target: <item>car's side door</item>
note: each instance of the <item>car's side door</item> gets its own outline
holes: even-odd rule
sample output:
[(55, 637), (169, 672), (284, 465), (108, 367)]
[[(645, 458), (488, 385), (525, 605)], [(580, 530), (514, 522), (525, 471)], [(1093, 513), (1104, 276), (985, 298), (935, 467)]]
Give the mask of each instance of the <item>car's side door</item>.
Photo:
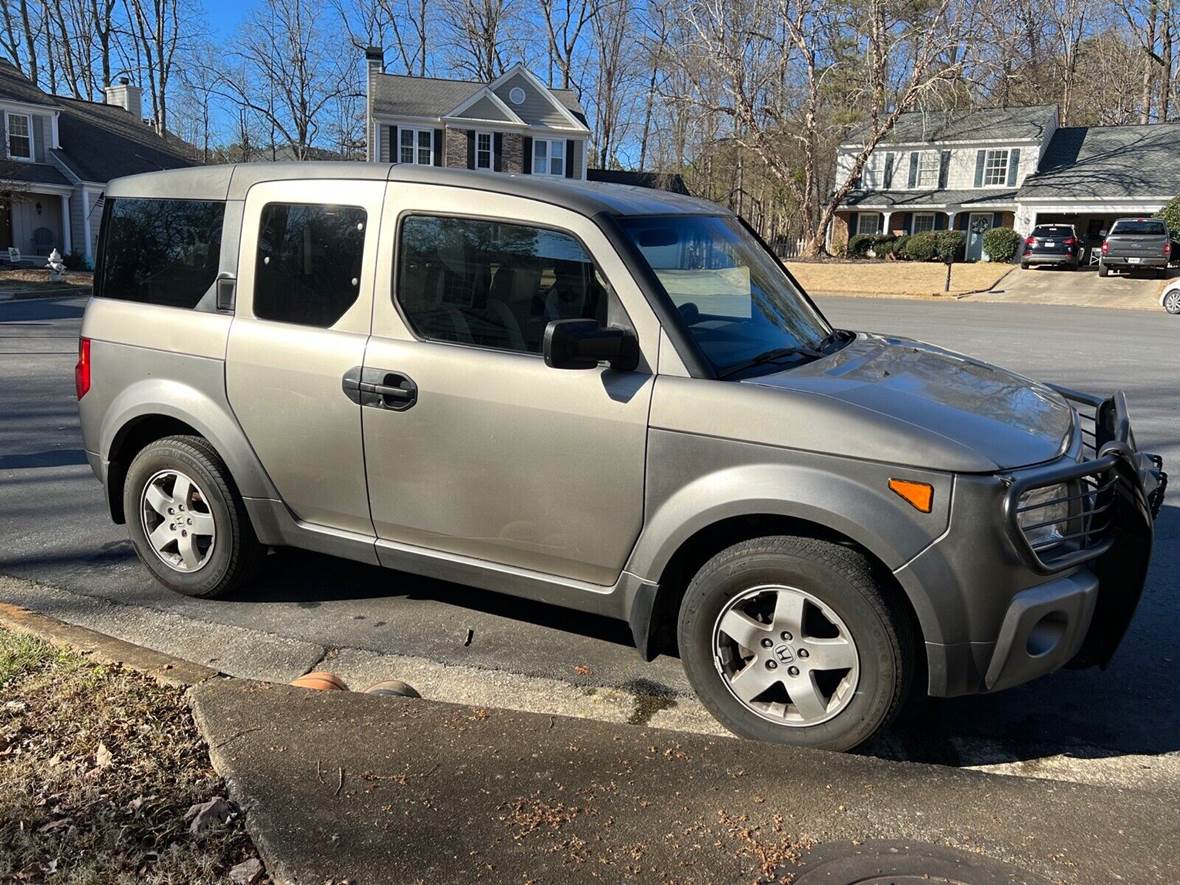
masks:
[(385, 182), (316, 180), (256, 183), (247, 193), (242, 229), (235, 313), (226, 353), (226, 381), (228, 400), (249, 441), (291, 512), (303, 523), (372, 536), (365, 476), (359, 405), (341, 390), (344, 377), (361, 366), (371, 318), (373, 275)]
[[(374, 333), (366, 353), (365, 372), (369, 382), (403, 391), (371, 400), (362, 410), (371, 508), (380, 551), (409, 547), (602, 586), (615, 583), (642, 526), (647, 422), (659, 341), (659, 324), (607, 240), (591, 221), (571, 211), (522, 198), (436, 186), (395, 183), (387, 194), (374, 306)], [(549, 368), (542, 357), (542, 341), (548, 321), (583, 317), (634, 329), (642, 352), (636, 371), (617, 371), (604, 364), (584, 371)]]

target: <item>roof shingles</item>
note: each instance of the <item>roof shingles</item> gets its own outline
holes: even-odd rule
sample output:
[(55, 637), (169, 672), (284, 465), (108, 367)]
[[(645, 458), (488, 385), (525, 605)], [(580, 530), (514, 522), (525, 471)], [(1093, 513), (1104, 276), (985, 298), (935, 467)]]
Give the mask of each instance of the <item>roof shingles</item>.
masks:
[(1180, 193), (1180, 123), (1060, 128), (1054, 135), (1036, 173), (1026, 178), (1019, 192), (1019, 199), (1082, 198), (1160, 198)]
[[(1054, 104), (1027, 107), (989, 108), (967, 111), (923, 110), (901, 114), (893, 128), (883, 141), (887, 144), (916, 143), (956, 141), (992, 141), (996, 140), (1029, 141), (1042, 139), (1056, 123), (1057, 109)], [(850, 132), (845, 140), (846, 144), (863, 144), (865, 129)]]
[[(373, 110), (375, 114), (394, 117), (417, 117), (438, 119), (486, 86), (484, 82), (453, 80), (386, 74), (379, 74), (373, 81)], [(584, 111), (574, 91), (563, 89), (549, 89), (555, 98), (582, 123), (586, 122)]]

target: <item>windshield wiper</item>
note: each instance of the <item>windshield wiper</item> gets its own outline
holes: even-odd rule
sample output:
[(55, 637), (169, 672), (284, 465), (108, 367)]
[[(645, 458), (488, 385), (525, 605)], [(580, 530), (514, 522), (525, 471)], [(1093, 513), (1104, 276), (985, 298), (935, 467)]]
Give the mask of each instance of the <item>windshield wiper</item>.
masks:
[(784, 347), (774, 348), (761, 353), (750, 359), (729, 368), (719, 375), (719, 379), (725, 379), (741, 372), (760, 365), (782, 361), (793, 357), (802, 356), (814, 359), (819, 358), (824, 354), (808, 346), (800, 346), (796, 347)]

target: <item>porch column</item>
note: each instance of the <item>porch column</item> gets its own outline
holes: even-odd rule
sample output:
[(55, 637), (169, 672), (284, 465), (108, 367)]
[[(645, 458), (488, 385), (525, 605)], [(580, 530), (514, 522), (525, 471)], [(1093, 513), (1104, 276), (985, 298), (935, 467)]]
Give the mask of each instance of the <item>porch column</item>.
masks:
[(87, 267), (93, 269), (94, 265), (91, 244), (91, 235), (90, 208), (87, 188), (83, 185), (81, 192), (83, 227), (83, 234), (84, 238), (83, 249), (83, 255)]
[(957, 211), (946, 210), (947, 220), (947, 230), (954, 230), (957, 213)]
[(71, 235), (70, 216), (70, 194), (64, 194), (60, 197), (62, 213), (62, 253), (63, 257), (73, 251)]
[(890, 223), (892, 212), (890, 211), (885, 211), (881, 214), (883, 215), (881, 233), (883, 235), (890, 235)]

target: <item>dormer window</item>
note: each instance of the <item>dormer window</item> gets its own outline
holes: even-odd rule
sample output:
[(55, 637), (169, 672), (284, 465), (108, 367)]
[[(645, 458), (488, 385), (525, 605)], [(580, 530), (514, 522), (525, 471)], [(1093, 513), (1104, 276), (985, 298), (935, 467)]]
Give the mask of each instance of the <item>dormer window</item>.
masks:
[(983, 186), (1005, 185), (1008, 180), (1009, 150), (1005, 149), (987, 150), (985, 155), (983, 175)]
[(9, 159), (29, 161), (33, 160), (32, 127), (30, 115), (15, 113), (5, 113), (5, 129), (7, 136), (7, 155)]

